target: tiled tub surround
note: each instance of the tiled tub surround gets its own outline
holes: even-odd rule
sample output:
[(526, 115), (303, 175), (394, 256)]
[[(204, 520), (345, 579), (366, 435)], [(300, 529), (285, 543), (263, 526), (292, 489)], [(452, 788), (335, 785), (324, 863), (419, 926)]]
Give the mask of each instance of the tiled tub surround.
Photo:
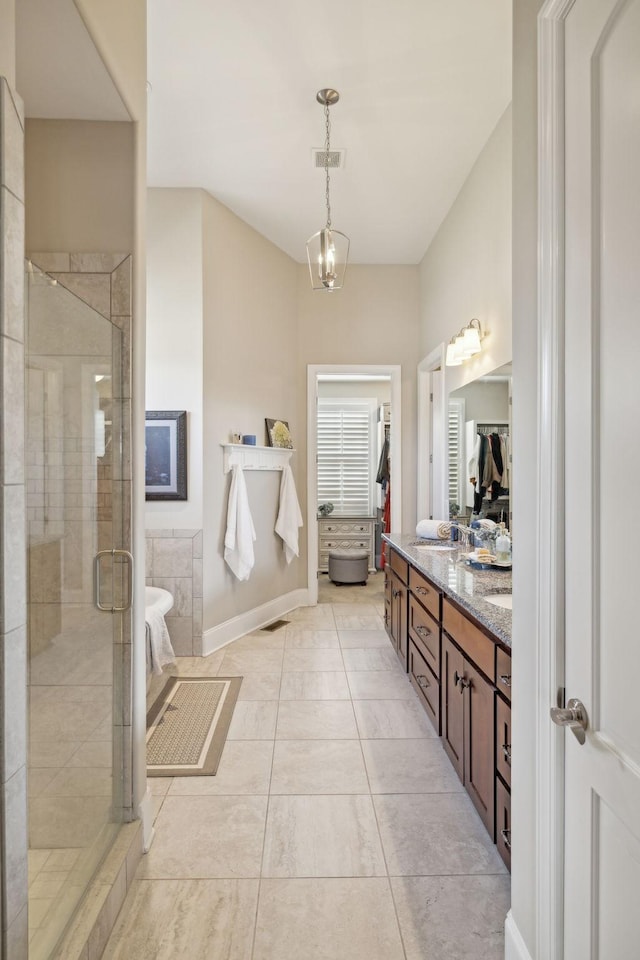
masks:
[(290, 624), (272, 633), (257, 630), (205, 658), (180, 659), (181, 675), (244, 675), (241, 691), (217, 776), (150, 780), (156, 806), (154, 844), (142, 861), (102, 960), (174, 960), (179, 957), (202, 960), (220, 956), (232, 960), (322, 960), (333, 957), (366, 960), (502, 960), (503, 926), (509, 903), (509, 877), (443, 750), (382, 629), (381, 574), (374, 574), (365, 587), (343, 588), (338, 600), (286, 614)]
[(4, 78), (0, 77), (0, 457), (0, 693), (0, 734), (3, 746), (0, 761), (0, 953), (4, 960), (25, 960), (28, 948), (27, 915), (27, 809), (26, 687), (27, 667), (24, 433), (24, 118), (22, 102)]
[(497, 607), (483, 599), (488, 594), (499, 592), (510, 593), (512, 586), (511, 570), (476, 570), (464, 563), (464, 555), (469, 552), (468, 548), (457, 547), (449, 550), (430, 550), (414, 546), (416, 539), (415, 535), (389, 533), (382, 537), (411, 564), (424, 572), (428, 578), (474, 617), (506, 645), (511, 647), (512, 610)]
[(201, 529), (146, 529), (146, 585), (167, 589), (174, 596), (174, 605), (166, 619), (173, 647), (178, 657), (199, 656), (202, 652), (202, 637), (203, 597), (202, 580), (203, 534)]

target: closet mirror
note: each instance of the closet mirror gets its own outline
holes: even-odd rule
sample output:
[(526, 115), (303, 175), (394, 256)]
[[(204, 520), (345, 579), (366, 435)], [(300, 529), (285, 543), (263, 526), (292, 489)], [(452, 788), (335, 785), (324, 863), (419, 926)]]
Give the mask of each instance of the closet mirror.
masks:
[(448, 488), (450, 517), (456, 516), (467, 522), (476, 517), (488, 517), (498, 522), (502, 520), (511, 528), (511, 412), (512, 366), (508, 363), (451, 392), (448, 399)]

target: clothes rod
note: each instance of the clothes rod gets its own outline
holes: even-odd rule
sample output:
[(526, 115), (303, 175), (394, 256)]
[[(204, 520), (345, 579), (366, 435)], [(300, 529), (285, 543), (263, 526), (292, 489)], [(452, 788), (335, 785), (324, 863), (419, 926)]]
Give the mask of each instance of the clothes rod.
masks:
[(229, 472), (235, 464), (246, 470), (261, 470), (282, 471), (289, 462), (294, 449), (271, 447), (243, 444), (223, 443), (223, 469), (225, 474)]

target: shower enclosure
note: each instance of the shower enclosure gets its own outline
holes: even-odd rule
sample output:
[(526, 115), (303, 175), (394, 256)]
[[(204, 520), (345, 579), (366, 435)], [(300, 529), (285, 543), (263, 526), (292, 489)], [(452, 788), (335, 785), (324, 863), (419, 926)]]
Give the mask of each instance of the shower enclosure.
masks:
[(26, 421), (29, 677), (29, 872), (30, 960), (48, 960), (80, 904), (94, 874), (115, 840), (121, 824), (131, 818), (130, 743), (131, 584), (130, 527), (130, 256), (55, 254), (41, 257), (57, 268), (47, 273), (28, 260), (26, 274)]

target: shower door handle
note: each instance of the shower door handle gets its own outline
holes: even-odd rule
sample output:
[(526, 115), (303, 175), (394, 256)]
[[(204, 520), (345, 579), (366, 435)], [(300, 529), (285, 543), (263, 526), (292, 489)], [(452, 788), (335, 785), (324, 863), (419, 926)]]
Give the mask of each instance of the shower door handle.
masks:
[[(97, 609), (108, 613), (123, 612), (130, 609), (132, 603), (133, 583), (133, 556), (129, 551), (117, 549), (99, 551), (95, 556), (94, 561), (94, 603)], [(116, 557), (126, 560), (127, 567), (127, 595), (125, 603), (120, 606), (108, 606), (101, 603), (101, 559), (106, 556), (110, 556), (114, 561)]]

